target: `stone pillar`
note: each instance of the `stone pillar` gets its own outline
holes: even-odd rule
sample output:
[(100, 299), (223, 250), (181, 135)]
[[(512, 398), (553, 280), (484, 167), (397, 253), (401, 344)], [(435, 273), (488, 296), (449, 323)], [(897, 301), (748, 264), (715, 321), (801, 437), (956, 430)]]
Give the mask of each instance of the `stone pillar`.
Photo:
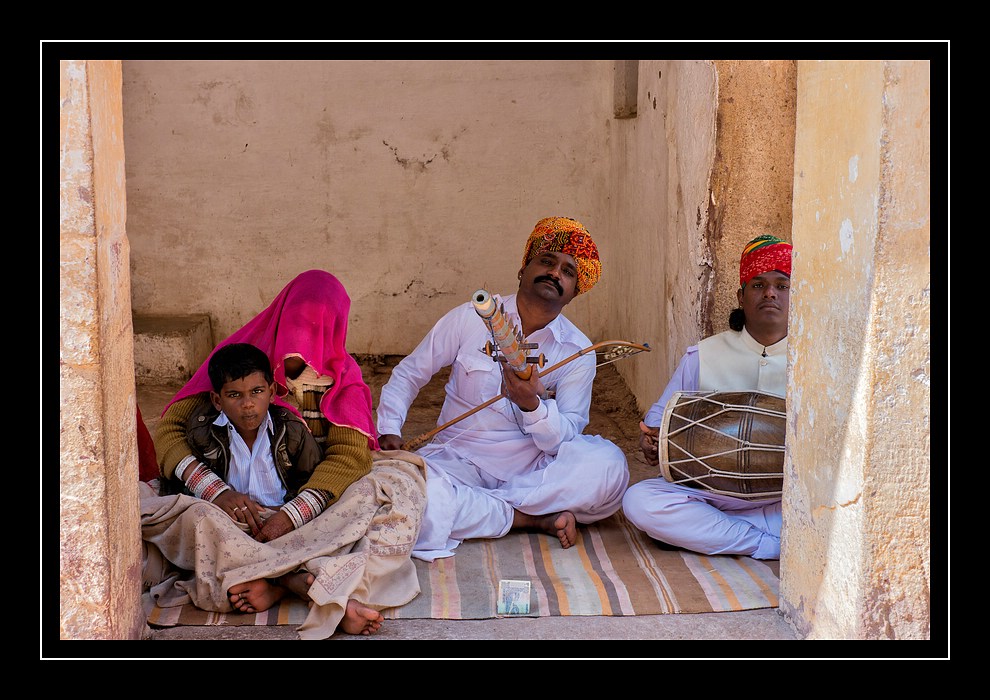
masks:
[(136, 413), (128, 244), (125, 229), (126, 216), (120, 61), (60, 61), (60, 525), (60, 639), (139, 639), (148, 631), (141, 607), (141, 545), (139, 531)]
[(807, 639), (930, 639), (930, 61), (803, 61), (799, 62), (793, 222), (794, 259), (789, 331), (789, 387), (781, 568), (781, 609)]

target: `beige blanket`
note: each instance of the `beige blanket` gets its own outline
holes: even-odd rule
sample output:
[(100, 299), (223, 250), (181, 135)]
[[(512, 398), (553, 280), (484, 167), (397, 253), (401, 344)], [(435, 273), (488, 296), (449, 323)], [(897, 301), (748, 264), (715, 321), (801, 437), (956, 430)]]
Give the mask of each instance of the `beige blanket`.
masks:
[(405, 605), (420, 593), (416, 569), (410, 555), (415, 544), (426, 504), (425, 464), (419, 456), (405, 451), (375, 452), (372, 472), (350, 486), (333, 506), (305, 526), (269, 543), (258, 543), (215, 505), (189, 496), (158, 496), (149, 484), (142, 484), (140, 508), (145, 553), (143, 579), (146, 598), (161, 607), (181, 606), (190, 603), (206, 611), (231, 612), (227, 591), (233, 585), (262, 578), (268, 579), (305, 568), (317, 579), (309, 590), (309, 614), (297, 631), (302, 639), (322, 639), (331, 636), (342, 618), (349, 598), (379, 610)]

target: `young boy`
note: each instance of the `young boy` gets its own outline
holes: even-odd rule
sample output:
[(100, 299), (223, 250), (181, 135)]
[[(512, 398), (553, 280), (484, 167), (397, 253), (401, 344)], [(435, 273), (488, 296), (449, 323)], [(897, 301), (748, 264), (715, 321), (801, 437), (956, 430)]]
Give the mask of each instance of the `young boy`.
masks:
[[(197, 494), (230, 513), (243, 530), (257, 536), (263, 523), (297, 495), (323, 457), (322, 452), (306, 423), (285, 408), (272, 404), (275, 386), (270, 360), (260, 348), (248, 343), (232, 343), (218, 349), (209, 359), (208, 372), (212, 387), (209, 395), (212, 409), (195, 413), (189, 419), (186, 435), (191, 450), (200, 463), (200, 474), (186, 475), (177, 471), (178, 487), (189, 494)], [(240, 612), (251, 613), (268, 609), (290, 592), (306, 600), (315, 576), (304, 570), (287, 574), (271, 580), (257, 579), (232, 586), (229, 591), (231, 605)], [(341, 625), (345, 632), (366, 634), (376, 631), (384, 619), (379, 612), (350, 600)], [(212, 480), (203, 491), (202, 480)]]
[(321, 450), (304, 422), (285, 408), (272, 404), (275, 386), (269, 358), (260, 348), (247, 343), (233, 343), (218, 349), (209, 359), (208, 372), (212, 387), (209, 395), (212, 407), (203, 404), (205, 410), (193, 413), (188, 420), (186, 436), (191, 451), (202, 467), (199, 474), (186, 474), (177, 469), (167, 490), (200, 496), (230, 513), (243, 529), (257, 535), (264, 520), (296, 496), (323, 457)]
[[(257, 535), (263, 522), (295, 494), (322, 458), (320, 448), (304, 423), (284, 408), (270, 405), (276, 389), (270, 362), (264, 351), (249, 343), (234, 343), (220, 349), (209, 359), (208, 372), (213, 389), (209, 395), (213, 410), (197, 413), (190, 418), (186, 435), (190, 448), (205, 470), (183, 482), (178, 472), (168, 490), (194, 495), (205, 493), (201, 488), (203, 480), (210, 481), (205, 497), (224, 510), (232, 512), (241, 529)], [(245, 583), (238, 592), (231, 591), (232, 604), (245, 613), (254, 610), (246, 603), (239, 606), (233, 601), (249, 591), (256, 591), (258, 601), (265, 600), (269, 606), (285, 595), (285, 586), (305, 598), (306, 574), (293, 574), (281, 578), (273, 585), (264, 580)]]

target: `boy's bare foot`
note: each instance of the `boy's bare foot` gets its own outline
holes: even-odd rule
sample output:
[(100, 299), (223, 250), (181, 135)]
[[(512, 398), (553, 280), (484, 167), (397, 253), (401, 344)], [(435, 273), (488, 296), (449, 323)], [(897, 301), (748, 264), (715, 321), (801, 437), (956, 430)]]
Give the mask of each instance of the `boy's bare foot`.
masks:
[(228, 594), (231, 605), (239, 612), (246, 613), (256, 613), (266, 611), (286, 595), (287, 589), (281, 585), (273, 584), (264, 578), (235, 585), (228, 590)]
[(569, 548), (577, 542), (576, 517), (569, 511), (563, 511), (554, 514), (534, 516), (515, 511), (512, 528), (536, 529), (557, 537), (563, 548)]
[(249, 613), (263, 612), (268, 609), (290, 592), (305, 600), (308, 599), (308, 590), (315, 580), (314, 576), (306, 570), (287, 574), (272, 580), (260, 579), (239, 584), (230, 588), (228, 593), (231, 604), (238, 612)]
[(364, 605), (350, 598), (347, 604), (344, 616), (338, 626), (342, 630), (349, 634), (358, 634), (369, 635), (378, 631), (384, 619), (380, 612)]
[(315, 577), (309, 572), (304, 570), (283, 575), (275, 580), (280, 584), (299, 597), (308, 601), (308, 590), (315, 581)]

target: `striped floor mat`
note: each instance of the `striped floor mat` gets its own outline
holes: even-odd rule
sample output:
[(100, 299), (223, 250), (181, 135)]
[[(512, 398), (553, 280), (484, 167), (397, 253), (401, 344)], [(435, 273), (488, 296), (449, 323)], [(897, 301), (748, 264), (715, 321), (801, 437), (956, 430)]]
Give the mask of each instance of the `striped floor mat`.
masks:
[[(779, 561), (759, 561), (748, 557), (699, 555), (680, 550), (664, 549), (626, 521), (621, 512), (597, 524), (579, 527), (579, 540), (573, 548), (562, 549), (554, 538), (536, 533), (513, 533), (497, 540), (469, 540), (457, 547), (456, 556), (429, 563), (416, 561), (422, 593), (405, 606), (384, 611), (385, 619), (483, 619), (497, 617), (497, 593), (500, 579), (530, 581), (531, 589), (529, 616), (614, 616), (735, 611), (778, 607)], [(167, 609), (155, 607), (149, 611), (149, 624), (160, 626), (191, 625), (300, 625), (306, 615), (306, 604), (299, 599), (287, 599), (273, 609), (257, 615), (208, 613), (189, 606)]]
[(746, 557), (697, 555), (685, 551), (664, 549), (627, 522), (621, 513), (593, 526), (579, 527), (579, 541), (573, 548), (562, 549), (555, 539), (545, 535), (517, 533), (495, 540), (472, 540), (459, 545), (456, 556), (428, 564), (419, 562), (422, 593), (409, 604), (385, 613), (388, 618), (478, 619), (496, 617), (498, 582), (503, 579), (531, 581), (530, 617), (579, 615), (610, 616), (713, 612), (778, 607), (778, 562), (763, 562)]

